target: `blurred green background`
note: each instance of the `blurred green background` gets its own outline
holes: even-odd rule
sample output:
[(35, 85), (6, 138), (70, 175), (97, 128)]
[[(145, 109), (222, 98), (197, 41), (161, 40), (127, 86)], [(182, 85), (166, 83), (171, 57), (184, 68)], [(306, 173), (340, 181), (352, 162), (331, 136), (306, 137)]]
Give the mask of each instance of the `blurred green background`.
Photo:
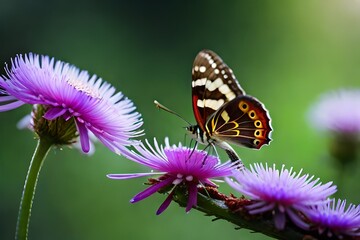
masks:
[[(175, 143), (184, 139), (184, 123), (175, 117), (157, 110), (152, 101), (156, 99), (194, 123), (191, 102), (191, 68), (194, 57), (201, 49), (208, 48), (218, 53), (233, 70), (245, 90), (262, 101), (270, 112), (274, 129), (272, 144), (257, 151), (236, 147), (238, 153), (246, 164), (258, 162), (282, 164), (320, 177), (323, 182), (332, 181), (341, 182), (339, 197), (346, 198), (357, 205), (360, 201), (358, 164), (350, 171), (341, 174), (328, 158), (327, 148), (328, 140), (309, 127), (307, 110), (322, 92), (343, 87), (360, 87), (360, 1), (353, 0), (333, 1), (217, 1), (53, 1), (0, 0), (0, 62), (7, 62), (18, 53), (32, 52), (49, 55), (71, 63), (98, 75), (115, 86), (133, 101), (142, 114), (147, 138), (157, 137), (161, 141), (166, 135)], [(194, 210), (188, 214), (174, 203), (161, 216), (155, 216), (155, 211), (164, 199), (163, 195), (157, 194), (137, 204), (130, 204), (129, 199), (144, 188), (144, 179), (121, 181), (109, 180), (104, 176), (109, 173), (123, 173), (148, 171), (112, 153), (101, 144), (97, 144), (95, 154), (90, 157), (81, 154), (76, 150), (66, 148), (51, 150), (41, 172), (30, 224), (29, 239), (193, 239), (269, 239), (263, 235), (244, 230), (235, 230), (233, 225), (223, 221), (215, 221)], [(0, 114), (1, 145), (0, 152), (0, 239), (13, 239), (20, 197), (30, 158), (36, 144), (32, 132), (15, 128), (17, 121), (30, 112), (31, 106), (24, 106), (18, 109)], [(232, 190), (222, 186), (221, 191), (228, 193)]]

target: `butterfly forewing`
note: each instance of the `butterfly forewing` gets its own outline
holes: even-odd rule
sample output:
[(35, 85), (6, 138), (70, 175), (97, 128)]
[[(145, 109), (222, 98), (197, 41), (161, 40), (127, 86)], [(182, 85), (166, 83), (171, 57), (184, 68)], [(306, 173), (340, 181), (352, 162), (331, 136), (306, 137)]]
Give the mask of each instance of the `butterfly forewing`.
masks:
[(225, 104), (214, 113), (208, 120), (206, 124), (206, 128), (211, 134), (214, 139), (258, 149), (263, 145), (270, 143), (270, 135), (271, 129), (270, 119), (264, 106), (256, 99), (250, 96), (239, 96)]
[(205, 124), (208, 118), (218, 110), (221, 106), (237, 97), (237, 96), (246, 94), (242, 88), (241, 88), (232, 71), (217, 54), (209, 50), (202, 50), (196, 57), (193, 64), (192, 73), (192, 102), (194, 114), (197, 122), (201, 129), (205, 132)]

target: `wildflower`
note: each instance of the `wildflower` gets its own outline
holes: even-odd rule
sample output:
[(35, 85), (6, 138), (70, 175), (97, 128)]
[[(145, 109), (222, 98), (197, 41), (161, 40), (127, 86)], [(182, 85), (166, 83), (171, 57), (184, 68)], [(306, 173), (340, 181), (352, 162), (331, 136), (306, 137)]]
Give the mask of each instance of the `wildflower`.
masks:
[(314, 176), (305, 175), (301, 175), (302, 170), (297, 174), (292, 169), (288, 170), (283, 165), (280, 171), (275, 168), (275, 163), (272, 168), (261, 164), (254, 164), (250, 166), (250, 170), (245, 170), (241, 172), (235, 172), (234, 176), (237, 182), (231, 181), (231, 179), (226, 179), (230, 186), (236, 190), (250, 197), (255, 203), (248, 206), (249, 214), (258, 214), (268, 212), (274, 213), (274, 221), (276, 228), (280, 230), (284, 229), (286, 222), (286, 214), (297, 226), (307, 229), (306, 225), (298, 214), (298, 211), (310, 205), (314, 205), (324, 201), (330, 195), (336, 192), (336, 186), (331, 186), (333, 182), (329, 182), (323, 185), (319, 183), (319, 179), (313, 180)]
[(1, 91), (0, 100), (0, 111), (6, 111), (14, 109), (24, 104), (41, 105), (44, 109), (44, 113), (43, 118), (50, 121), (54, 120), (60, 117), (66, 121), (72, 120), (75, 124), (80, 139), (82, 150), (87, 153), (90, 149), (89, 131), (93, 133), (103, 144), (116, 153), (121, 153), (124, 145), (130, 145), (134, 142), (130, 139), (137, 136), (142, 132), (137, 130), (142, 124), (139, 113), (135, 112), (135, 108), (132, 102), (119, 92), (115, 94), (115, 88), (103, 81), (95, 75), (90, 77), (87, 71), (81, 71), (76, 67), (61, 61), (56, 61), (52, 58), (31, 53), (27, 55), (19, 55), (12, 60), (12, 69), (6, 68), (7, 76), (0, 77), (0, 87)]
[(311, 125), (317, 130), (322, 133), (330, 133), (329, 152), (336, 162), (342, 167), (348, 166), (358, 158), (360, 145), (360, 111), (359, 107), (360, 103), (360, 89), (343, 89), (323, 94), (319, 99), (312, 107), (309, 112), (308, 118)]
[(319, 234), (326, 234), (330, 239), (334, 234), (341, 239), (344, 235), (353, 236), (360, 236), (360, 205), (356, 205), (350, 204), (346, 209), (346, 200), (339, 200), (332, 199), (326, 204), (311, 207), (307, 212), (306, 210), (306, 215), (309, 219), (314, 227), (318, 229)]
[(112, 179), (125, 179), (156, 175), (160, 175), (156, 182), (145, 190), (139, 193), (131, 199), (132, 204), (146, 198), (158, 191), (171, 186), (172, 190), (166, 199), (157, 211), (158, 216), (170, 205), (172, 198), (174, 189), (179, 186), (184, 186), (187, 188), (189, 197), (187, 203), (186, 212), (189, 212), (197, 203), (198, 186), (216, 186), (211, 179), (221, 177), (230, 176), (237, 166), (237, 162), (233, 163), (229, 161), (221, 165), (218, 158), (207, 154), (206, 152), (181, 146), (182, 144), (170, 146), (168, 138), (165, 138), (165, 148), (157, 143), (156, 139), (154, 139), (155, 148), (152, 147), (146, 139), (147, 148), (142, 142), (140, 145), (134, 146), (138, 153), (133, 151), (124, 153), (124, 156), (133, 161), (151, 168), (155, 172), (126, 174), (109, 174), (108, 177)]
[(355, 89), (349, 90), (344, 89), (327, 93), (322, 95), (319, 99), (312, 107), (309, 112), (308, 119), (315, 129), (322, 131), (328, 131), (340, 133), (354, 134), (355, 133), (360, 134), (360, 111), (359, 107), (360, 103), (360, 90)]

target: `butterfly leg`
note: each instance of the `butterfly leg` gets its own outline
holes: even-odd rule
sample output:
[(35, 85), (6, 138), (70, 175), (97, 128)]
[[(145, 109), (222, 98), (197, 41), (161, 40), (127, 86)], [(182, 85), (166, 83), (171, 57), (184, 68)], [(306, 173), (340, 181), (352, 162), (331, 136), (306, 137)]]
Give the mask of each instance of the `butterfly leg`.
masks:
[[(184, 137), (184, 144), (186, 147), (187, 137), (188, 133), (187, 135), (185, 132)], [(189, 143), (191, 144), (191, 142)], [(191, 146), (192, 145), (190, 145), (190, 146)]]
[(214, 151), (219, 160), (219, 163), (221, 163), (220, 157), (217, 151), (216, 146), (217, 145), (211, 144)]
[[(191, 158), (191, 157), (196, 149), (197, 149), (198, 142), (196, 140), (195, 143), (191, 153), (190, 152), (189, 158)], [(191, 139), (190, 146), (191, 146), (193, 139)]]
[(207, 154), (203, 160), (203, 165), (204, 165), (206, 160), (209, 155), (213, 155), (211, 154), (212, 152), (210, 151), (214, 150), (215, 153), (219, 160), (220, 163), (220, 158), (214, 144), (211, 142), (209, 142), (203, 150), (204, 151), (206, 151), (209, 147), (209, 151), (208, 149)]

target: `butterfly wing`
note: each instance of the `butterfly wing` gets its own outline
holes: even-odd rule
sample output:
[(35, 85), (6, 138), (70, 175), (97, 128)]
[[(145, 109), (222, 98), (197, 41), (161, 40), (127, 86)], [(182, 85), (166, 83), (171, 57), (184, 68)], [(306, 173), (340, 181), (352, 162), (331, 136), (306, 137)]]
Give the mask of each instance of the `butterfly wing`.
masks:
[(259, 149), (262, 145), (267, 144), (271, 141), (270, 134), (272, 130), (270, 121), (271, 121), (267, 111), (262, 103), (256, 99), (250, 96), (239, 96), (220, 107), (208, 120), (206, 124), (207, 131), (212, 133), (212, 138), (218, 140), (245, 146), (251, 148)]
[(232, 71), (217, 54), (209, 50), (204, 50), (199, 52), (194, 61), (192, 71), (192, 102), (194, 115), (198, 124), (203, 131), (206, 131), (205, 126), (207, 119), (226, 103), (236, 98), (237, 96), (246, 94), (241, 87), (234, 75)]

